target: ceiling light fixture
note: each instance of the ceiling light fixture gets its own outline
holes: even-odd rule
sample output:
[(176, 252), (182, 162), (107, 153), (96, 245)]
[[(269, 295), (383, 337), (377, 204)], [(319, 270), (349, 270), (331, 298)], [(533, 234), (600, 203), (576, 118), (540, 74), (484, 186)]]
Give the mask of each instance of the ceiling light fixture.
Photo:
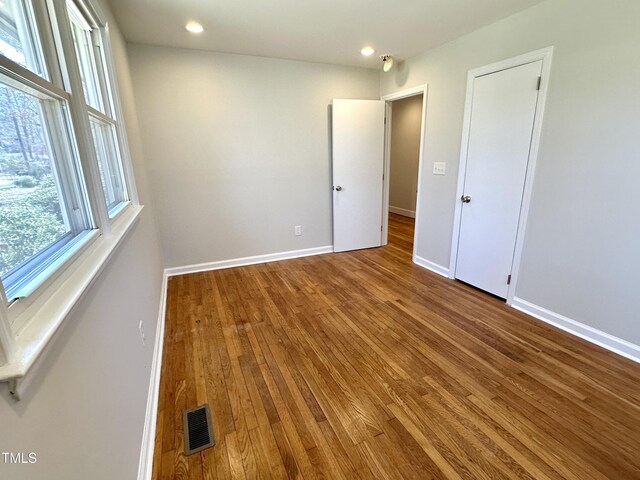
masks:
[(188, 22), (185, 27), (186, 30), (192, 33), (201, 33), (204, 31), (204, 27), (200, 24), (196, 22)]
[(392, 67), (394, 62), (393, 61), (393, 57), (388, 54), (384, 54), (386, 55), (381, 55), (380, 58), (383, 62), (383, 70), (384, 72), (388, 72)]
[(364, 56), (371, 56), (376, 51), (371, 47), (367, 46), (363, 48), (362, 47), (361, 54)]

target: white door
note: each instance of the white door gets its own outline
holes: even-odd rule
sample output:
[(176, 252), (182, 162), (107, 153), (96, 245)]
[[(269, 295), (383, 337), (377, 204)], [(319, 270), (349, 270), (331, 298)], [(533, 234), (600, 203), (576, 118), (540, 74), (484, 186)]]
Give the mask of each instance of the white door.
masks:
[(334, 235), (334, 251), (339, 252), (381, 246), (384, 154), (384, 131), (385, 101), (334, 99), (332, 109), (333, 207)]
[(542, 60), (479, 77), (474, 80), (464, 193), (459, 201), (463, 202), (455, 276), (459, 279), (502, 298), (506, 298), (513, 259), (537, 104), (538, 100), (538, 80), (541, 74)]

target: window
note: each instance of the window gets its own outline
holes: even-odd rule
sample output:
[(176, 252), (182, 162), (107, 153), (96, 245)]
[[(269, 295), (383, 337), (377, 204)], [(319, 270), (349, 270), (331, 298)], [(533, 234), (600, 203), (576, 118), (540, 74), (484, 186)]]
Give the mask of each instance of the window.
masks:
[(111, 90), (106, 73), (104, 53), (100, 29), (96, 27), (96, 23), (90, 16), (83, 14), (79, 7), (72, 1), (67, 1), (67, 9), (77, 58), (90, 122), (95, 151), (99, 167), (102, 186), (110, 218), (116, 214), (120, 208), (128, 199), (118, 142), (113, 100), (111, 96)]
[(129, 200), (135, 196), (135, 186), (123, 166), (128, 159), (115, 91), (105, 25), (99, 13), (85, 0), (0, 0), (0, 381), (21, 377), (33, 363), (82, 291), (87, 287), (134, 222), (142, 208)]
[(11, 60), (19, 65), (29, 69), (42, 77), (46, 77), (41, 46), (34, 20), (34, 14), (31, 3), (25, 0), (0, 0), (0, 54)]
[(107, 207), (110, 212), (115, 211), (122, 202), (126, 201), (126, 195), (122, 173), (119, 161), (118, 150), (115, 141), (115, 129), (113, 125), (94, 118), (90, 118), (91, 128), (99, 166), (102, 185), (106, 199)]
[(94, 52), (92, 37), (92, 28), (84, 19), (77, 7), (72, 3), (67, 3), (71, 24), (72, 34), (81, 76), (86, 103), (97, 110), (103, 111), (103, 103), (98, 79), (97, 64)]
[[(87, 200), (84, 176), (78, 160), (77, 147), (72, 132), (69, 105), (70, 96), (45, 77), (43, 50), (37, 32), (32, 3), (22, 0), (0, 0), (0, 53), (9, 60), (0, 71), (0, 275), (6, 297), (10, 300), (28, 295), (36, 283), (82, 239), (94, 226)], [(24, 67), (41, 77), (34, 85), (34, 78), (26, 78), (20, 67)]]
[(74, 240), (92, 227), (83, 191), (80, 170), (72, 152), (66, 103), (44, 94), (33, 90), (20, 83), (0, 74), (0, 270), (6, 294), (9, 299), (24, 296), (23, 288), (44, 269), (59, 257)]

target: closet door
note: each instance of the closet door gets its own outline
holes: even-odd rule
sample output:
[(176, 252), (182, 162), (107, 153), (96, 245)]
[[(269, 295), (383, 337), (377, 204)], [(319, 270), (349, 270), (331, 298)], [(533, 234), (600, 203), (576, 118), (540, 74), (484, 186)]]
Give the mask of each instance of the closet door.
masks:
[(463, 204), (458, 245), (458, 252), (455, 273), (456, 278), (502, 298), (506, 298), (513, 260), (537, 105), (539, 93), (539, 79), (542, 68), (542, 60), (479, 77), (474, 80), (464, 193), (459, 200)]

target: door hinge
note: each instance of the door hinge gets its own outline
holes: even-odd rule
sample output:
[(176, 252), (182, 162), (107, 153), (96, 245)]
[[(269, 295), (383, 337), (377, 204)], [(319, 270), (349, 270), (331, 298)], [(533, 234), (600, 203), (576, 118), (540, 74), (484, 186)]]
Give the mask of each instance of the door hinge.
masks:
[(381, 224), (381, 231), (383, 231), (383, 226)]
[(385, 116), (384, 121), (385, 126), (387, 122), (387, 118)]
[(538, 77), (537, 86), (537, 90), (539, 91), (541, 89), (542, 77), (540, 76)]
[(512, 275), (508, 275), (507, 281), (507, 285), (510, 285), (511, 283)]

